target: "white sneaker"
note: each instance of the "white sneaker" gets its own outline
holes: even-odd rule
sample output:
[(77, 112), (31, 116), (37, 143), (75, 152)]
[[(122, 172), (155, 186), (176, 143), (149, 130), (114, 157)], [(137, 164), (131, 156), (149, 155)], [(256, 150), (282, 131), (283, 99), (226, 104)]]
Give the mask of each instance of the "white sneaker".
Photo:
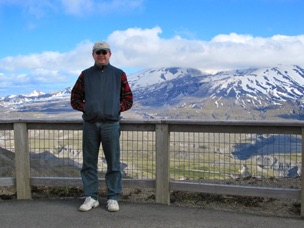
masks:
[(119, 211), (119, 205), (117, 200), (110, 199), (107, 201), (107, 205), (108, 211), (113, 212), (115, 212)]
[(85, 212), (91, 210), (93, 208), (95, 208), (99, 206), (99, 201), (94, 199), (91, 197), (87, 197), (82, 205), (80, 206), (79, 211), (81, 211)]

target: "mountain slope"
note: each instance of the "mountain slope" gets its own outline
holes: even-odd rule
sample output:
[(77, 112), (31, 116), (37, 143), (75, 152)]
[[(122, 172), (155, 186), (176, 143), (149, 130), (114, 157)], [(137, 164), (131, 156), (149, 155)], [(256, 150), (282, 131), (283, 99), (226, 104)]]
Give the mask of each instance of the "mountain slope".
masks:
[[(221, 72), (214, 75), (206, 74), (196, 71), (196, 75), (184, 73), (180, 75), (183, 71), (179, 71), (173, 79), (166, 81), (151, 83), (146, 87), (139, 87), (134, 92), (135, 96), (142, 107), (150, 106), (158, 109), (157, 117), (162, 118), (182, 118), (217, 119), (303, 119), (304, 101), (304, 69), (298, 66), (276, 66), (278, 67), (255, 69), (250, 69)], [(159, 69), (158, 77), (164, 74), (164, 71), (169, 71), (170, 68)], [(146, 72), (146, 78), (149, 78), (149, 72)], [(144, 77), (141, 77), (142, 82)]]
[[(219, 72), (215, 74), (208, 74), (196, 69), (175, 67), (154, 69), (147, 70), (133, 75), (128, 78), (134, 95), (134, 106), (126, 115), (136, 114), (136, 118), (140, 117), (145, 118), (170, 118), (183, 119), (187, 118), (198, 119), (252, 119), (256, 120), (261, 119), (304, 119), (304, 69), (299, 66), (287, 66), (279, 65), (274, 67), (254, 69), (253, 68)], [(67, 88), (64, 90), (46, 94), (36, 91), (30, 95), (26, 95), (8, 96), (4, 98), (0, 98), (0, 109), (13, 110), (20, 112), (28, 112), (32, 111), (49, 113), (72, 112), (69, 103), (71, 88)]]
[(200, 71), (195, 69), (187, 68), (161, 68), (159, 69), (149, 70), (140, 74), (136, 78), (132, 77), (130, 81), (130, 85), (132, 89), (134, 94), (135, 102), (139, 103), (143, 106), (148, 106), (157, 107), (165, 105), (172, 105), (176, 104), (184, 98), (196, 92), (200, 89), (202, 83), (201, 82), (202, 79), (207, 76)]

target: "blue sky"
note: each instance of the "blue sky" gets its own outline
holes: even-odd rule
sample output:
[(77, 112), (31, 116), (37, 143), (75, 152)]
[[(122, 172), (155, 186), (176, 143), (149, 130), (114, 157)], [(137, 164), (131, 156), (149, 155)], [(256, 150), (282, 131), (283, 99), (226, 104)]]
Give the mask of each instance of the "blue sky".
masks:
[(304, 66), (304, 30), (303, 17), (304, 1), (300, 0), (189, 0), (185, 1), (173, 0), (0, 0), (0, 97), (13, 94), (27, 94), (35, 90), (46, 92), (59, 90), (73, 85), (81, 71), (93, 64), (91, 50), (94, 42), (104, 40), (110, 43), (112, 50), (111, 64), (124, 69), (129, 76), (143, 69), (170, 66), (191, 67), (210, 72), (240, 68), (255, 67), (271, 67), (280, 64), (290, 64)]

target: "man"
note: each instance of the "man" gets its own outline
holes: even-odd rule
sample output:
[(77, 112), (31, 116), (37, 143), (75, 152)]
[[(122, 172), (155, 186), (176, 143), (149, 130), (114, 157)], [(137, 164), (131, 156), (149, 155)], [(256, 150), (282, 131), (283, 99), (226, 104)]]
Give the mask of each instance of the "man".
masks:
[(107, 189), (107, 209), (112, 212), (120, 210), (118, 202), (122, 188), (122, 176), (120, 166), (120, 129), (119, 120), (121, 119), (120, 113), (131, 108), (133, 103), (133, 96), (125, 72), (111, 65), (109, 61), (112, 54), (108, 43), (102, 41), (94, 44), (92, 54), (95, 64), (91, 67), (83, 71), (78, 78), (71, 92), (71, 105), (73, 109), (83, 112), (83, 163), (81, 173), (84, 189), (85, 200), (78, 210), (83, 211), (87, 211), (99, 206), (98, 195), (98, 171), (97, 169), (100, 144), (101, 142), (107, 164), (107, 170), (105, 178)]

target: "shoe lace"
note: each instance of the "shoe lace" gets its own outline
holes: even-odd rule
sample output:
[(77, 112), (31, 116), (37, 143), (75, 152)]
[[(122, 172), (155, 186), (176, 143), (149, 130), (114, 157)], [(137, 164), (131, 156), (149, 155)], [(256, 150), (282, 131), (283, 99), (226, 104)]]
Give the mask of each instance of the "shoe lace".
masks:
[(91, 197), (87, 197), (85, 200), (84, 204), (89, 204), (92, 199)]
[(112, 199), (108, 200), (108, 205), (111, 206), (109, 205), (114, 206), (114, 205), (117, 206), (118, 204), (116, 200), (110, 200)]

